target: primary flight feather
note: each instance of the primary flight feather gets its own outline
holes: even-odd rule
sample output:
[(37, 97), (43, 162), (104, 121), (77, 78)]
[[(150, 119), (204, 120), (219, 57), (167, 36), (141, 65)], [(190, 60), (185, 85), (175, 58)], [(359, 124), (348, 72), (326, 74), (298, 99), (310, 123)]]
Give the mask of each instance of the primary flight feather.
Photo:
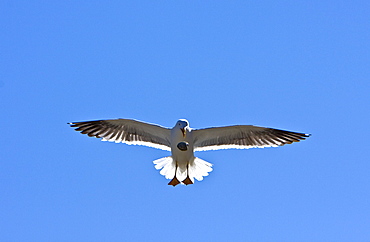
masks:
[(184, 119), (180, 119), (172, 129), (131, 119), (112, 119), (110, 120), (101, 120), (69, 123), (75, 130), (92, 137), (102, 138), (103, 141), (140, 145), (171, 151), (171, 156), (166, 157), (153, 161), (156, 169), (161, 169), (160, 173), (172, 181), (167, 184), (175, 186), (181, 183), (187, 185), (194, 183), (194, 178), (200, 181), (212, 171), (212, 164), (194, 156), (194, 151), (202, 151), (234, 148), (239, 149), (274, 147), (301, 141), (310, 136), (309, 134), (288, 131), (270, 128), (261, 127), (250, 125), (239, 125), (220, 127), (216, 127), (201, 129), (193, 129), (189, 127), (189, 122)]

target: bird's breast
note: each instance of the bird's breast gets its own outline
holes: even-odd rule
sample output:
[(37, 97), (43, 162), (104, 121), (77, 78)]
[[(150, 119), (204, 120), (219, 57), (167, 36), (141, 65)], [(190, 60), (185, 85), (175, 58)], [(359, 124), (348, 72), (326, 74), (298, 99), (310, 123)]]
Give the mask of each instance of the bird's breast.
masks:
[(185, 133), (186, 135), (184, 136), (182, 131), (180, 130), (172, 130), (171, 133), (171, 149), (172, 157), (179, 162), (187, 162), (192, 158), (194, 157), (193, 150), (194, 150), (193, 141), (193, 136), (191, 132), (187, 130)]

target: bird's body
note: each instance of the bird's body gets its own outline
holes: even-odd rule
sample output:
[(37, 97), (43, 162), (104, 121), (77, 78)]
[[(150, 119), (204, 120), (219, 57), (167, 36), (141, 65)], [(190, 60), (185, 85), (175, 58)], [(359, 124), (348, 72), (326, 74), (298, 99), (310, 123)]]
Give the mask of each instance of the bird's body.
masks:
[[(191, 129), (186, 125), (181, 122), (186, 122), (180, 120), (171, 131), (171, 152), (173, 159), (175, 159), (181, 166), (184, 165), (190, 160), (194, 158), (194, 148), (193, 135)], [(184, 142), (189, 144), (186, 150), (182, 150), (177, 147), (180, 142)]]
[(194, 156), (194, 151), (225, 149), (233, 148), (244, 149), (259, 147), (274, 147), (299, 141), (304, 139), (310, 135), (306, 134), (249, 125), (239, 125), (201, 129), (191, 129), (187, 120), (183, 119), (178, 120), (175, 126), (171, 129), (166, 128), (156, 125), (129, 119), (114, 119), (112, 120), (103, 120), (68, 123), (73, 127), (77, 127), (76, 130), (93, 137), (102, 138), (103, 141), (112, 141), (118, 143), (137, 144), (171, 151), (171, 156), (165, 157), (154, 161), (156, 169), (161, 169), (160, 173), (168, 179), (172, 179), (168, 184), (175, 186), (181, 183), (188, 185), (194, 183), (194, 178), (200, 181), (212, 170), (212, 164)]

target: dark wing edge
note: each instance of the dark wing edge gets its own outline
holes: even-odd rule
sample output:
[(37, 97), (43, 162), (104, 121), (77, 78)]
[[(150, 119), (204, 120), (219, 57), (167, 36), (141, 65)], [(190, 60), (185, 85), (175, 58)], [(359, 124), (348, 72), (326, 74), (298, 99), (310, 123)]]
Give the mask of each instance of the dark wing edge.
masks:
[(75, 130), (90, 137), (102, 138), (102, 141), (107, 141), (119, 143), (125, 143), (131, 145), (142, 145), (165, 150), (170, 150), (170, 129), (165, 128), (157, 125), (129, 119), (114, 119), (110, 120), (101, 120), (78, 122), (74, 122), (68, 123), (71, 127), (75, 128)]
[(312, 134), (308, 134), (295, 132), (277, 129), (260, 127), (251, 125), (237, 125), (233, 126), (221, 127), (194, 130), (194, 150), (197, 151), (216, 150), (221, 149), (242, 149), (255, 148), (274, 147), (281, 146), (304, 140)]

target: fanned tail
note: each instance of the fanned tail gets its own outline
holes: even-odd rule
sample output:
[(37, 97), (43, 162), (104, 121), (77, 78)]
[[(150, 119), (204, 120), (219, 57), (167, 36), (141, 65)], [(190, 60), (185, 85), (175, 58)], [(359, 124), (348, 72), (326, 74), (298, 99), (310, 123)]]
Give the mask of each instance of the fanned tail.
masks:
[(158, 170), (162, 169), (160, 172), (161, 175), (165, 176), (166, 179), (171, 179), (174, 177), (175, 173), (175, 163), (170, 155), (169, 157), (164, 157), (153, 161), (154, 165), (155, 163), (155, 168)]
[[(195, 157), (194, 159), (189, 161), (188, 171), (189, 173), (188, 175), (192, 182), (194, 182), (194, 178), (199, 181), (203, 181), (203, 177), (208, 176), (212, 170), (212, 164), (199, 158)], [(171, 156), (167, 156), (169, 157), (164, 157), (153, 161), (157, 170), (161, 169), (160, 174), (166, 177), (166, 179), (170, 179), (174, 178), (175, 174), (176, 167), (176, 163)], [(181, 166), (180, 163), (177, 169), (176, 176), (179, 181), (183, 181), (187, 176), (186, 165), (182, 164)]]
[(194, 178), (199, 181), (203, 181), (203, 177), (208, 176), (210, 171), (214, 170), (212, 168), (212, 164), (206, 161), (196, 157), (195, 158), (189, 165), (189, 176), (192, 181), (194, 181)]

